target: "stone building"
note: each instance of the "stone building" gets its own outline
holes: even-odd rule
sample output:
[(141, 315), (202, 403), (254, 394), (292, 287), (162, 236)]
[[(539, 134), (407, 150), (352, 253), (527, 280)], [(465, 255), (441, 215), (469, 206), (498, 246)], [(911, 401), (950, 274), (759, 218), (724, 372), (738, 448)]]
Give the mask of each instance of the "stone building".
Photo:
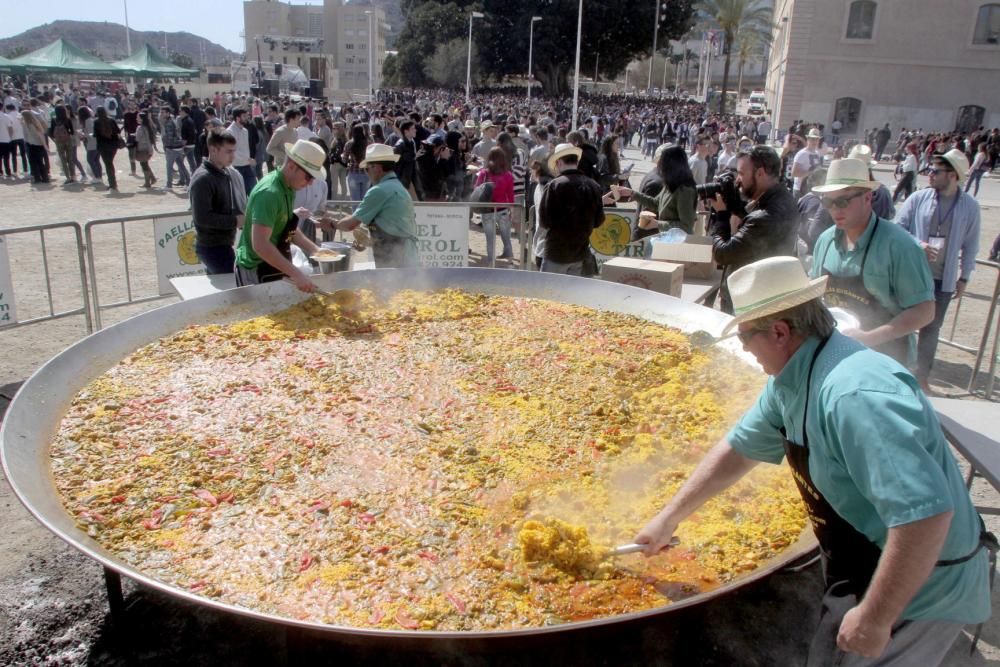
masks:
[(355, 92), (365, 93), (371, 88), (378, 88), (385, 51), (385, 12), (372, 2), (362, 0), (346, 3), (341, 0), (326, 0), (314, 5), (294, 4), (272, 0), (246, 0), (244, 4), (244, 31), (247, 63), (260, 62), (266, 78), (274, 78), (276, 65), (296, 67), (309, 81), (322, 81), (324, 97)]
[(967, 130), (981, 126), (1000, 127), (1000, 2), (970, 0), (775, 0), (773, 38), (766, 85), (769, 103), (777, 128), (787, 128), (797, 119), (825, 124), (828, 129), (836, 118), (843, 124), (842, 136), (851, 137), (888, 123), (895, 133), (903, 127), (936, 131)]

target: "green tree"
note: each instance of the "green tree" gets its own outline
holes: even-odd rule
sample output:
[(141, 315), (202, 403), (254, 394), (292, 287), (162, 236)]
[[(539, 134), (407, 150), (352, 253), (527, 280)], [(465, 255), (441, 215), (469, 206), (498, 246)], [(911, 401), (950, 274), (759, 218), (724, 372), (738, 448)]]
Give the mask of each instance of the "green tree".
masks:
[[(406, 23), (399, 41), (401, 79), (409, 85), (420, 85), (428, 80), (422, 66), (439, 44), (467, 36), (470, 11), (485, 12), (485, 18), (474, 20), (473, 43), (480, 50), (483, 78), (502, 79), (509, 76), (523, 77), (528, 73), (529, 29), (531, 16), (543, 17), (534, 27), (533, 74), (548, 95), (565, 96), (570, 92), (569, 76), (575, 61), (578, 0), (457, 0), (444, 4), (437, 0), (404, 0), (403, 7)], [(642, 0), (627, 7), (608, 0), (587, 0), (584, 5), (581, 70), (589, 75), (599, 57), (599, 75), (606, 79), (615, 79), (635, 56), (649, 54), (652, 44), (652, 28), (657, 1), (664, 5), (657, 39), (659, 44), (675, 39), (688, 30), (692, 14), (691, 0)]]
[(168, 57), (171, 63), (179, 67), (191, 69), (194, 69), (194, 63), (192, 58), (186, 54), (176, 52), (172, 52)]
[(728, 87), (733, 47), (736, 43), (737, 37), (742, 31), (770, 34), (773, 11), (769, 0), (700, 0), (695, 7), (696, 13), (702, 28), (722, 30), (723, 36), (724, 67), (720, 114), (726, 114), (726, 91)]
[[(425, 75), (432, 83), (445, 88), (459, 88), (465, 85), (468, 56), (468, 39), (458, 38), (439, 45), (432, 56), (427, 61), (425, 67)], [(471, 75), (474, 83), (477, 79), (479, 66), (479, 59), (478, 48), (473, 44), (472, 52)]]
[(770, 33), (762, 33), (758, 31), (748, 30), (741, 30), (737, 36), (736, 41), (736, 47), (738, 59), (738, 84), (737, 89), (738, 95), (742, 95), (744, 67), (749, 62), (756, 56), (763, 56), (763, 47), (770, 42)]
[(396, 87), (401, 85), (398, 79), (398, 57), (393, 54), (389, 54), (384, 57), (382, 68), (382, 77), (383, 87)]

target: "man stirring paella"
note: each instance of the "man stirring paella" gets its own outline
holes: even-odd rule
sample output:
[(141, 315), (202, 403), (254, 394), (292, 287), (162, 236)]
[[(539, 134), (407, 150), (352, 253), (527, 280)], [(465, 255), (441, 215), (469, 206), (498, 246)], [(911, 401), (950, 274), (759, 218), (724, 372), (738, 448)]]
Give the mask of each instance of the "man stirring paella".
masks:
[(802, 496), (822, 551), (825, 586), (820, 621), (809, 649), (808, 665), (939, 665), (965, 624), (983, 623), (990, 615), (989, 564), (997, 543), (977, 515), (934, 412), (913, 376), (901, 364), (836, 331), (833, 318), (821, 301), (827, 277), (809, 280), (795, 257), (771, 257), (734, 272), (728, 281), (737, 316), (727, 325), (771, 377), (756, 403), (706, 456), (672, 500), (635, 537), (649, 557), (667, 548), (676, 527), (710, 498), (732, 485), (760, 462), (777, 464), (786, 459)]

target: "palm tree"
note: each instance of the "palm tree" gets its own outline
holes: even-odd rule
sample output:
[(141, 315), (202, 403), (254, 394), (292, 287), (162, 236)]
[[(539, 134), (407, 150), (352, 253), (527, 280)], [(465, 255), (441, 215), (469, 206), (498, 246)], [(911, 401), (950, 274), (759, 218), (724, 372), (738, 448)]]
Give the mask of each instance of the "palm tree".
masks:
[(701, 0), (694, 6), (699, 22), (704, 28), (721, 30), (724, 36), (725, 63), (724, 67), (722, 91), (719, 114), (726, 114), (726, 93), (731, 65), (732, 47), (741, 31), (758, 32), (769, 35), (771, 26), (773, 11), (769, 0)]
[(761, 33), (760, 31), (743, 29), (737, 35), (736, 41), (738, 60), (738, 77), (737, 96), (741, 95), (743, 80), (744, 66), (757, 55), (762, 54), (762, 49), (766, 44), (770, 43), (770, 33)]

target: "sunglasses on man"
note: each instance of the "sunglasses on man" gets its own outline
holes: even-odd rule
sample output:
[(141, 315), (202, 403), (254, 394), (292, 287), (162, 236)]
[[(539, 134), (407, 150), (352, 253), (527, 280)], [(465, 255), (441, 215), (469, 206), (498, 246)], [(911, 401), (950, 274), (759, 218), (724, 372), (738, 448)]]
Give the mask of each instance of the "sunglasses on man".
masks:
[(820, 200), (822, 207), (829, 210), (830, 208), (844, 209), (849, 205), (852, 200), (865, 194), (865, 191), (861, 191), (854, 194), (835, 198), (830, 198), (824, 197)]
[(931, 175), (935, 175), (939, 173), (943, 173), (954, 172), (954, 169), (943, 166), (938, 165), (934, 165), (927, 169), (927, 173)]

